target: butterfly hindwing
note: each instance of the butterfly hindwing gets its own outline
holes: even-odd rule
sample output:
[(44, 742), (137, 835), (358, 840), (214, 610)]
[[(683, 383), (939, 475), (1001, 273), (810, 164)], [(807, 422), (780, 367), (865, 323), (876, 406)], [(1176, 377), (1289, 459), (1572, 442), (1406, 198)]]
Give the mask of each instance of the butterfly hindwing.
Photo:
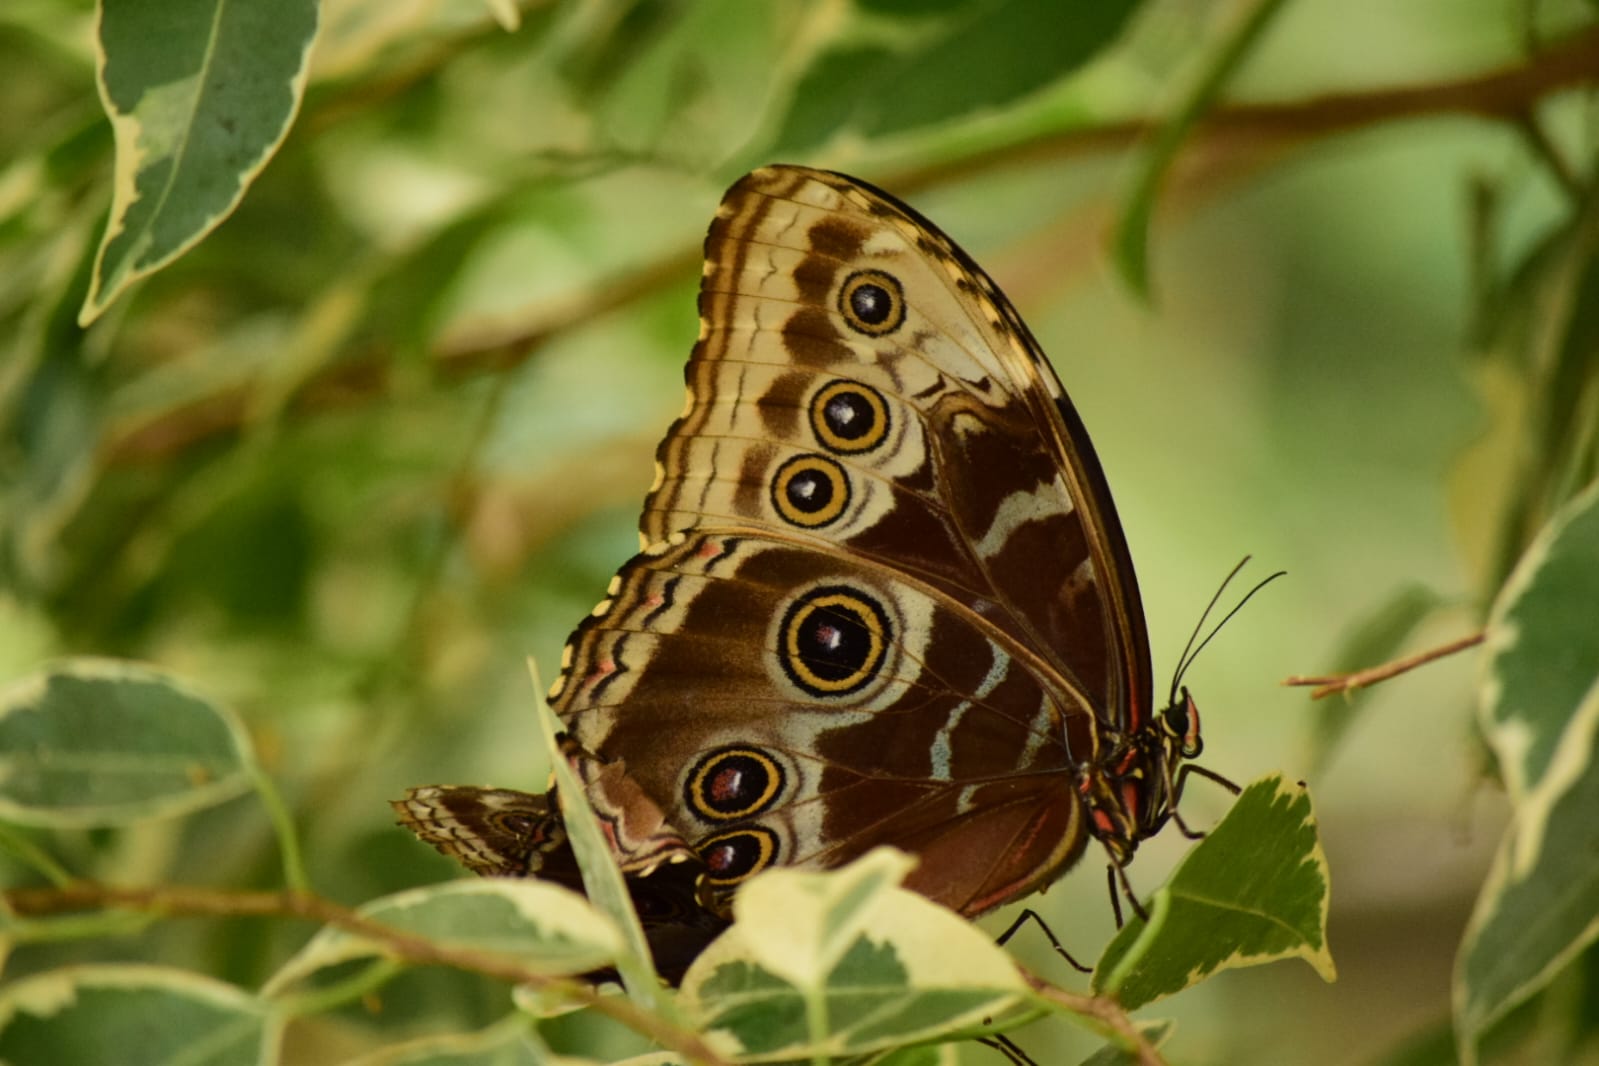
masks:
[[(1069, 745), (1091, 746), (1091, 732), (1081, 715), (1068, 721), (1037, 680), (1035, 669), (988, 636), (980, 615), (932, 587), (842, 553), (827, 553), (760, 533), (702, 531), (673, 538), (625, 567), (613, 595), (573, 639), (571, 669), (551, 697), (575, 744), (601, 757), (575, 763), (582, 774), (616, 766), (661, 806), (669, 823), (705, 861), (714, 897), (722, 898), (747, 877), (774, 863), (833, 868), (884, 842), (924, 854), (928, 895), (962, 911), (991, 896), (989, 869), (1004, 869), (1006, 883), (1043, 880), (1077, 852), (1084, 840)], [(648, 836), (630, 829), (625, 812), (614, 812), (621, 842)], [(623, 869), (645, 866), (623, 847)], [(956, 855), (972, 871), (950, 878)]]

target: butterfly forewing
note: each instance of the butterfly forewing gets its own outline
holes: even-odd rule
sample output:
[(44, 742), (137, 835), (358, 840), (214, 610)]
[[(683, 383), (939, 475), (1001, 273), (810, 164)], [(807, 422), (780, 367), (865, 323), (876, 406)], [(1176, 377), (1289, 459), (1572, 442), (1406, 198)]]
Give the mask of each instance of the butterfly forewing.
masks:
[(974, 605), (995, 629), (1024, 645), (1050, 666), (1048, 680), (1063, 703), (1095, 714), (1111, 729), (1140, 721), (1149, 691), (1147, 651), (1136, 586), (1104, 480), (1070, 404), (1019, 318), (985, 275), (936, 228), (886, 195), (837, 174), (778, 166), (750, 174), (730, 191), (709, 236), (701, 301), (702, 335), (687, 369), (691, 405), (660, 446), (658, 484), (646, 503), (641, 527), (646, 543), (687, 528), (752, 523), (857, 553), (923, 578)]

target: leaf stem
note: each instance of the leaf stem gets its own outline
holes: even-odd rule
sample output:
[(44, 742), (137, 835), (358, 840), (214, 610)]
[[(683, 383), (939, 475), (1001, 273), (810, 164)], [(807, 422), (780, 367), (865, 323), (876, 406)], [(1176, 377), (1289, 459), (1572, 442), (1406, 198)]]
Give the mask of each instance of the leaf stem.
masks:
[(285, 881), (292, 892), (310, 895), (312, 889), (304, 864), (292, 813), (273, 780), (251, 757), (249, 767), (252, 783), (264, 807), (278, 839)]
[(1482, 643), (1486, 635), (1485, 631), (1479, 631), (1440, 646), (1394, 660), (1377, 666), (1346, 674), (1311, 676), (1292, 675), (1282, 681), (1285, 686), (1319, 686), (1312, 691), (1311, 699), (1320, 699), (1338, 692), (1350, 692), (1391, 678), (1423, 665), (1459, 652)]
[(1132, 184), (1113, 242), (1113, 254), (1127, 283), (1142, 297), (1149, 297), (1148, 240), (1153, 204), (1181, 146), (1265, 32), (1274, 17), (1284, 5), (1284, 0), (1257, 0), (1203, 70), (1175, 114), (1161, 124)]
[(380, 987), (396, 975), (402, 968), (398, 962), (388, 959), (379, 959), (349, 978), (313, 991), (297, 995), (278, 997), (277, 1004), (286, 1015), (296, 1017), (320, 1013), (362, 998)]
[(1106, 996), (1091, 996), (1070, 992), (1049, 983), (1018, 966), (1024, 979), (1036, 994), (1046, 1001), (1075, 1015), (1087, 1019), (1125, 1049), (1134, 1055), (1139, 1066), (1167, 1066), (1166, 1061), (1133, 1022), (1129, 1016), (1114, 999)]

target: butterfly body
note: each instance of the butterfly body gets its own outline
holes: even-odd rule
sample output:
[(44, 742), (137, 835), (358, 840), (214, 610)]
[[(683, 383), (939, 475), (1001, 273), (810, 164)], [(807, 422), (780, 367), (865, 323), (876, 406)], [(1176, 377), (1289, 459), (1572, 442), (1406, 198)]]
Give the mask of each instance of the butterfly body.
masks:
[(833, 868), (883, 843), (919, 856), (909, 886), (965, 915), (977, 915), (1053, 882), (1097, 837), (1119, 867), (1168, 819), (1180, 788), (1182, 760), (1198, 753), (1198, 716), (1187, 696), (1154, 713), (1148, 645), (1137, 581), (1106, 481), (1080, 419), (1024, 323), (988, 277), (933, 224), (881, 191), (844, 176), (798, 167), (764, 167), (731, 188), (707, 237), (699, 338), (686, 370), (688, 405), (657, 451), (657, 477), (639, 522), (644, 550), (621, 568), (606, 598), (574, 632), (549, 699), (566, 726), (567, 752), (627, 874), (647, 880), (669, 862), (701, 871), (699, 905), (722, 917), (739, 883), (774, 864)]

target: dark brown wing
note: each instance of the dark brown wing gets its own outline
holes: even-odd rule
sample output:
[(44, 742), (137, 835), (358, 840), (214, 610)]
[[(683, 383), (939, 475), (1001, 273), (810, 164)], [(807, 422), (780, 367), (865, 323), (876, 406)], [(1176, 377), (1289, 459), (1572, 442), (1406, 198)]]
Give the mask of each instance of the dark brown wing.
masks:
[[(723, 900), (744, 880), (774, 863), (829, 869), (881, 844), (892, 844), (922, 857), (912, 886), (954, 909), (974, 915), (1042, 885), (1076, 857), (1087, 837), (1069, 744), (1089, 744), (1087, 717), (1064, 714), (1021, 647), (1000, 637), (970, 607), (921, 582), (861, 557), (751, 531), (702, 531), (672, 538), (623, 567), (610, 598), (581, 626), (570, 647), (570, 668), (551, 696), (574, 741), (603, 760), (576, 760), (580, 774), (618, 773), (661, 806), (667, 824), (703, 859), (712, 893)], [(643, 806), (607, 803), (604, 789), (588, 788), (600, 816), (615, 823), (624, 869), (656, 861), (647, 843), (640, 862), (626, 842), (656, 840), (658, 831), (631, 826), (630, 812)]]

